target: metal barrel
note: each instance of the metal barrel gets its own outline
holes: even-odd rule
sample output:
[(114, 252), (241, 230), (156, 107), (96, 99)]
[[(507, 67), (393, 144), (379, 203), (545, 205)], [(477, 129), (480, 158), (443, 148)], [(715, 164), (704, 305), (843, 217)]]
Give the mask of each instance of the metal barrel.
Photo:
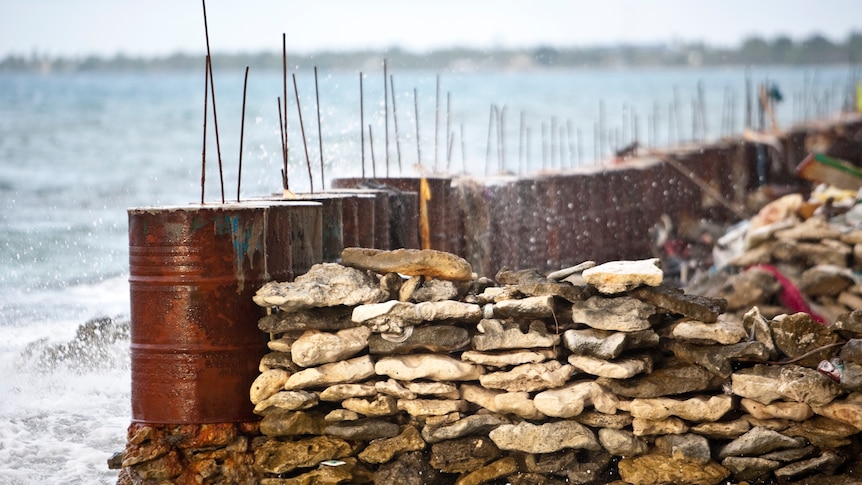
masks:
[(321, 260), (327, 262), (334, 262), (340, 259), (344, 246), (344, 200), (350, 198), (350, 194), (324, 193), (299, 194), (300, 200), (304, 201), (317, 202), (321, 204), (321, 232), (322, 236), (321, 243)]
[(243, 422), (256, 420), (247, 390), (259, 373), (258, 362), (266, 350), (265, 337), (256, 327), (263, 310), (252, 301), (253, 294), (269, 277), (266, 254), (267, 229), (271, 213), (266, 205), (231, 204), (229, 205), (146, 208), (128, 209), (131, 315), (131, 381), (132, 421), (145, 423), (178, 424)]
[[(460, 254), (459, 249), (463, 246), (460, 242), (462, 238), (460, 219), (458, 215), (455, 198), (451, 196), (452, 190), (452, 179), (448, 177), (435, 177), (425, 177), (431, 198), (427, 203), (430, 244), (430, 248)], [(421, 197), (421, 177), (394, 177), (378, 180), (377, 182), (404, 192), (416, 192)], [(369, 181), (359, 178), (342, 178), (332, 180), (332, 186), (338, 190), (360, 186)], [(419, 200), (420, 207), (422, 202)]]
[(346, 236), (344, 247), (352, 247), (375, 248), (377, 228), (376, 220), (378, 195), (373, 191), (359, 189), (341, 188), (333, 182), (333, 189), (326, 192), (351, 196), (355, 210), (350, 218), (345, 212), (344, 229)]
[[(275, 212), (275, 218), (289, 227), (289, 250), (291, 254), (293, 277), (304, 274), (314, 265), (323, 262), (323, 217), (322, 204), (318, 202), (297, 200), (271, 201), (271, 207)], [(270, 248), (275, 251), (284, 251), (286, 246), (282, 244)]]

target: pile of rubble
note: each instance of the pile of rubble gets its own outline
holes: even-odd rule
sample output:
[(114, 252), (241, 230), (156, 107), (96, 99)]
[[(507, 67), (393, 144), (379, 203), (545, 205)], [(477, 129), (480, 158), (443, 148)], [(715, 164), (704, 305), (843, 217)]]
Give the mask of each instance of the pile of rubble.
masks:
[[(262, 484), (336, 483), (475, 484), (503, 480), (513, 484), (600, 483), (621, 482), (640, 484), (781, 480), (848, 472), (848, 465), (859, 458), (862, 426), (862, 311), (846, 312), (825, 326), (807, 313), (768, 315), (757, 308), (730, 312), (727, 300), (693, 295), (663, 284), (663, 273), (654, 260), (582, 265), (545, 276), (535, 271), (501, 271), (494, 280), (476, 278), (467, 262), (448, 253), (413, 250), (382, 251), (347, 248), (340, 263), (319, 264), (292, 283), (268, 283), (257, 294), (254, 301), (271, 311), (258, 325), (272, 337), (250, 393), (263, 435), (251, 440), (255, 470)], [(799, 249), (811, 257), (815, 250)]]
[[(770, 317), (783, 313), (804, 311), (823, 323), (833, 322), (842, 314), (862, 307), (862, 280), (857, 273), (862, 270), (862, 206), (855, 205), (856, 193), (830, 189), (824, 192), (815, 192), (810, 200), (804, 200), (800, 194), (791, 194), (768, 204), (752, 220), (743, 222), (720, 239), (714, 251), (717, 267), (725, 269), (712, 277), (698, 281), (689, 286), (690, 290), (699, 294), (725, 298), (728, 302), (728, 312), (742, 313), (757, 305), (764, 315)], [(843, 209), (833, 204), (836, 198)]]

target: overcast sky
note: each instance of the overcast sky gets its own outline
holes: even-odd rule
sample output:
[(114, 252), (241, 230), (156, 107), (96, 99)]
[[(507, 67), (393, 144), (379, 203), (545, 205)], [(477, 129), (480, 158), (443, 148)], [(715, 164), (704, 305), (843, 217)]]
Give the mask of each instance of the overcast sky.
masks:
[[(746, 0), (697, 1), (691, 0), (528, 0), (428, 0), (423, 2), (406, 0), (210, 0), (206, 2), (212, 52), (234, 52), (281, 51), (281, 32), (287, 33), (288, 50), (295, 52), (400, 47), (418, 52), (457, 45), (473, 47), (593, 46), (620, 43), (660, 43), (702, 40), (711, 45), (735, 47), (747, 36), (756, 35), (769, 39), (785, 34), (798, 41), (818, 32), (834, 41), (843, 41), (851, 31), (862, 32), (862, 3), (858, 0)], [(163, 55), (178, 52), (193, 54), (205, 52), (201, 1), (191, 0), (0, 0), (0, 58), (10, 54), (27, 55), (34, 51), (52, 56), (115, 55)]]

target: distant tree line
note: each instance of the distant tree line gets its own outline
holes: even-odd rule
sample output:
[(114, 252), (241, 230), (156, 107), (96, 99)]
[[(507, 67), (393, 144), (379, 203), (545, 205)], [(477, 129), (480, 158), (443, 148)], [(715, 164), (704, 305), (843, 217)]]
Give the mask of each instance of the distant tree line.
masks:
[[(520, 49), (487, 49), (454, 48), (417, 53), (395, 48), (384, 50), (360, 50), (349, 52), (323, 52), (311, 54), (288, 54), (290, 65), (300, 68), (320, 67), (324, 69), (360, 70), (376, 65), (385, 57), (390, 66), (403, 69), (527, 69), (617, 67), (756, 65), (797, 65), (846, 63), (855, 64), (862, 62), (862, 33), (852, 32), (844, 42), (834, 43), (824, 36), (816, 34), (797, 42), (786, 36), (779, 36), (770, 40), (755, 36), (747, 38), (737, 48), (719, 48), (700, 43), (680, 43), (649, 45), (624, 45), (562, 48), (544, 46)], [(11, 55), (0, 61), (0, 72), (25, 71), (33, 72), (118, 71), (159, 71), (203, 69), (203, 56), (180, 53), (159, 57), (132, 57), (120, 54), (112, 57), (91, 56), (79, 58), (52, 57), (36, 53), (27, 56)], [(213, 66), (220, 69), (243, 69), (246, 65), (258, 69), (281, 69), (281, 52), (258, 52), (260, 53), (213, 54)]]

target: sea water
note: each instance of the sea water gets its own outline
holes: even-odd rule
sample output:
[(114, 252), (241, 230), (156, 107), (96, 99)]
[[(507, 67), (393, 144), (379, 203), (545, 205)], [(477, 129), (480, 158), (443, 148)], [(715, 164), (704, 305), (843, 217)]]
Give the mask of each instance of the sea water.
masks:
[[(115, 483), (117, 472), (106, 469), (109, 456), (123, 449), (130, 416), (129, 311), (127, 207), (199, 203), (202, 186), (204, 75), (200, 72), (0, 73), (0, 483)], [(404, 175), (438, 172), (481, 174), (536, 172), (602, 163), (613, 151), (637, 138), (644, 147), (660, 147), (741, 133), (746, 116), (746, 77), (752, 90), (762, 81), (777, 85), (785, 97), (775, 108), (780, 127), (837, 112), (847, 101), (848, 67), (699, 68), (514, 71), (401, 71), (393, 67), (395, 119), (391, 99), (384, 103), (382, 66), (372, 65), (364, 73), (364, 94), (360, 100), (358, 72), (319, 71), (319, 128), (313, 72), (295, 73), (304, 125), (300, 126), (292, 77), (288, 78), (289, 187), (295, 191), (320, 190), (332, 177)], [(277, 104), (284, 93), (281, 72), (250, 70), (244, 124), (242, 176), (238, 176), (243, 76), (241, 71), (216, 71), (214, 80), (218, 121), (218, 149), (212, 115), (207, 119), (205, 199), (220, 202), (223, 180), (225, 200), (236, 199), (239, 179), (242, 198), (281, 192), (282, 155)], [(320, 176), (320, 158), (324, 160), (324, 181)], [(364, 123), (360, 123), (360, 102), (364, 110)]]

